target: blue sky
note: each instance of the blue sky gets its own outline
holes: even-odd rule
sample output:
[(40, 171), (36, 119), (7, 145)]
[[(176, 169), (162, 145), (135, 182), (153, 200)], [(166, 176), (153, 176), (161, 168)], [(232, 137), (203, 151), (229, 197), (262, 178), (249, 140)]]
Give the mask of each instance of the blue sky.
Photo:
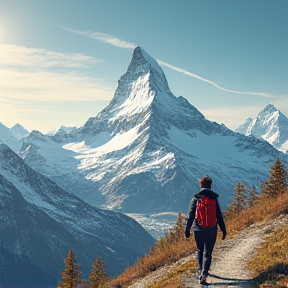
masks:
[(44, 133), (60, 125), (81, 127), (91, 117), (95, 117), (109, 102), (112, 98), (119, 79), (127, 70), (135, 46), (140, 46), (160, 63), (168, 81), (172, 93), (177, 97), (181, 95), (185, 98), (210, 120), (225, 124), (229, 128), (234, 129), (244, 122), (249, 116), (255, 117), (267, 104), (272, 103), (287, 116), (288, 110), (288, 0), (261, 0), (257, 1), (229, 0), (180, 0), (101, 0), (0, 0), (0, 121), (9, 128), (18, 122), (29, 130), (37, 129)]

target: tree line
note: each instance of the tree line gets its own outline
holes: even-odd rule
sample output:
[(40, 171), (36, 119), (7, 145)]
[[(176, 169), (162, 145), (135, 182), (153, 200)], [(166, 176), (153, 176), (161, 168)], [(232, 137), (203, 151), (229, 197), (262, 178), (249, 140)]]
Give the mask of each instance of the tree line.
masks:
[(287, 172), (283, 167), (279, 158), (277, 158), (274, 164), (270, 169), (270, 174), (268, 179), (261, 184), (261, 192), (257, 191), (255, 186), (253, 185), (248, 189), (242, 182), (238, 182), (234, 190), (234, 197), (230, 199), (227, 214), (229, 218), (233, 218), (234, 216), (238, 215), (243, 211), (253, 207), (259, 200), (267, 198), (274, 198), (285, 193), (287, 190)]

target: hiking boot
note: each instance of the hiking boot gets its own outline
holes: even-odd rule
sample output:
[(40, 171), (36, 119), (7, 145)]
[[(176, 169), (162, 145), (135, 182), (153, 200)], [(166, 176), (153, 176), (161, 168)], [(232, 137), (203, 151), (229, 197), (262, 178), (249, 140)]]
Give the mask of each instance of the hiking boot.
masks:
[(207, 278), (207, 276), (202, 274), (199, 279), (199, 283), (202, 285), (207, 285), (208, 287), (209, 283), (206, 282)]

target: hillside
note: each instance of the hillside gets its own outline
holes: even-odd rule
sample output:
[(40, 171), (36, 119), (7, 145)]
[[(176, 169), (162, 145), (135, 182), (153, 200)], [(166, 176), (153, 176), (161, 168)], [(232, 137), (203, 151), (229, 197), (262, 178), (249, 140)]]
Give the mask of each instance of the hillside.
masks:
[[(288, 215), (281, 214), (279, 217), (252, 225), (242, 231), (234, 237), (223, 241), (219, 239), (217, 242), (214, 250), (212, 263), (210, 272), (214, 277), (209, 277), (209, 282), (221, 287), (234, 286), (238, 286), (253, 287), (258, 280), (254, 279), (254, 275), (248, 268), (249, 261), (255, 256), (256, 250), (262, 243), (274, 233), (276, 228), (288, 222)], [(128, 286), (129, 288), (164, 287), (195, 287), (197, 281), (194, 275), (196, 267), (195, 258), (195, 252), (191, 256), (185, 257), (175, 263), (160, 268), (132, 284)]]
[(155, 240), (133, 219), (117, 212), (99, 209), (91, 206), (62, 189), (57, 184), (46, 177), (38, 173), (25, 164), (23, 160), (6, 145), (0, 144), (0, 262), (0, 287), (33, 287), (39, 283), (44, 287), (50, 287), (57, 284), (60, 279), (60, 272), (63, 266), (63, 260), (69, 250), (73, 248), (81, 265), (81, 270), (85, 275), (89, 275), (92, 264), (97, 254), (105, 261), (107, 272), (111, 275), (117, 275), (140, 256), (145, 255)]
[[(245, 209), (237, 214), (231, 214), (225, 213), (228, 236), (224, 241), (220, 240), (222, 235), (219, 235), (213, 254), (212, 264), (208, 281), (218, 286), (238, 286), (252, 287), (256, 284), (271, 280), (279, 285), (288, 284), (288, 278), (283, 277), (288, 274), (288, 256), (287, 252), (288, 242), (288, 191), (286, 185), (278, 194), (272, 197), (262, 193), (253, 207)], [(174, 229), (167, 234), (165, 239), (158, 242), (150, 255), (153, 255), (155, 259), (153, 264), (151, 258), (147, 255), (129, 271), (120, 276), (116, 282), (123, 283), (123, 287), (135, 288), (144, 287), (158, 288), (163, 287), (194, 287), (197, 281), (194, 275), (197, 267), (195, 256), (196, 250), (194, 239), (184, 240), (185, 217), (183, 217), (182, 224), (176, 223)], [(155, 265), (160, 262), (160, 258), (165, 260), (165, 264), (163, 263), (155, 269)], [(140, 277), (136, 277), (137, 273), (141, 276), (141, 271), (151, 271)], [(130, 275), (132, 276), (131, 281), (126, 282)], [(269, 172), (273, 174), (274, 165)], [(180, 258), (180, 252), (185, 256)]]

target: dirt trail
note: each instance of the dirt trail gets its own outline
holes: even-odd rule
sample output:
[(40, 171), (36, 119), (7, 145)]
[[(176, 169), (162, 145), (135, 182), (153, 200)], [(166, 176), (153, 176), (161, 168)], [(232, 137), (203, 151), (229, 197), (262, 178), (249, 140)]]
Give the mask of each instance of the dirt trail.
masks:
[[(225, 286), (226, 288), (230, 286), (253, 287), (253, 283), (251, 283), (251, 274), (247, 267), (249, 261), (256, 251), (256, 249), (274, 230), (277, 226), (286, 221), (288, 221), (288, 217), (283, 217), (283, 216), (276, 219), (272, 219), (262, 223), (252, 225), (239, 233), (235, 238), (222, 240), (217, 241), (213, 254), (212, 264), (209, 273), (218, 277), (209, 277), (208, 282), (220, 287)], [(192, 277), (184, 277), (184, 287), (195, 287), (195, 278), (193, 274)]]
[[(209, 272), (212, 276), (208, 277), (207, 281), (218, 288), (240, 287), (247, 288), (254, 288), (255, 282), (251, 281), (251, 274), (247, 267), (248, 262), (253, 256), (256, 251), (256, 248), (268, 237), (269, 237), (276, 227), (288, 221), (288, 216), (281, 215), (279, 218), (252, 225), (242, 231), (235, 237), (231, 239), (218, 240), (214, 249), (211, 268)], [(188, 261), (193, 257), (195, 258), (197, 254), (195, 254), (182, 259), (176, 263), (161, 268), (133, 284), (128, 288), (147, 288), (154, 282), (159, 280), (176, 267)], [(186, 275), (183, 278), (183, 288), (202, 288), (197, 282), (195, 275), (195, 271), (187, 271)]]

